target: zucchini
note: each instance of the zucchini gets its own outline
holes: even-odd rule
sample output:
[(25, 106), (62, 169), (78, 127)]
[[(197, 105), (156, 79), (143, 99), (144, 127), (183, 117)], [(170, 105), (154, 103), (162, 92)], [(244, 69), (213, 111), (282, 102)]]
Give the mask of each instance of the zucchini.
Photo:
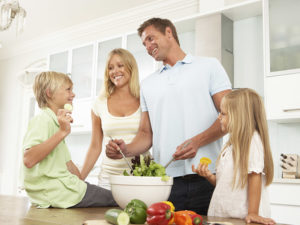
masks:
[(106, 221), (112, 224), (117, 225), (128, 225), (130, 220), (129, 215), (125, 212), (119, 209), (110, 209), (106, 211), (104, 216)]

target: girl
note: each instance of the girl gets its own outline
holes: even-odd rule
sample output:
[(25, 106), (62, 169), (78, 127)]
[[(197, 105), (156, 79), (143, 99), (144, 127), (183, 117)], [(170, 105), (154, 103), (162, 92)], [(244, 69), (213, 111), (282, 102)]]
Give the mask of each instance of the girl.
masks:
[(216, 175), (212, 174), (208, 169), (206, 164), (199, 164), (197, 168), (192, 165), (192, 170), (205, 178), (214, 185), (216, 185), (210, 204), (208, 212), (208, 216), (230, 217), (237, 218), (244, 218), (247, 223), (253, 222), (265, 224), (274, 224), (275, 222), (270, 218), (264, 218), (270, 216), (270, 210), (267, 189), (265, 187), (272, 183), (273, 175), (273, 164), (268, 135), (268, 131), (264, 107), (261, 98), (254, 90), (244, 88), (233, 91), (225, 96), (221, 102), (221, 111), (219, 118), (223, 132), (229, 132), (229, 138), (217, 160)]

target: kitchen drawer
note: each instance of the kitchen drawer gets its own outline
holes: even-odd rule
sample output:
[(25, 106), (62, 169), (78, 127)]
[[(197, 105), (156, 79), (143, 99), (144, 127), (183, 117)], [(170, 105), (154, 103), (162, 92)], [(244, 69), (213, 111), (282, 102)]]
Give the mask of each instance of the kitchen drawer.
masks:
[(277, 120), (283, 122), (289, 122), (300, 121), (300, 74), (293, 74), (289, 75), (278, 76), (268, 77), (265, 78), (265, 102), (267, 117), (268, 120)]
[(284, 179), (279, 179), (274, 181), (269, 187), (269, 191), (271, 210), (271, 216), (277, 223), (292, 224), (299, 224), (300, 218), (300, 213), (299, 215), (300, 207), (300, 184), (299, 179), (293, 180), (288, 179), (285, 184)]

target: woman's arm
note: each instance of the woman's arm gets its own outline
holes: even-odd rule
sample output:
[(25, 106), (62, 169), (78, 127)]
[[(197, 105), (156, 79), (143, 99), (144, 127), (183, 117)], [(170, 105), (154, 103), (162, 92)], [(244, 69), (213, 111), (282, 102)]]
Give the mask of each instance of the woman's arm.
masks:
[(72, 160), (71, 160), (66, 163), (66, 164), (69, 172), (75, 175), (80, 179), (82, 179), (81, 176), (81, 175), (77, 167), (73, 162)]
[(249, 223), (253, 222), (270, 225), (275, 224), (275, 221), (270, 218), (266, 218), (259, 216), (259, 208), (261, 196), (262, 175), (263, 174), (252, 173), (248, 175), (248, 214), (245, 219), (246, 222)]
[(92, 122), (92, 136), (90, 145), (85, 159), (84, 164), (81, 170), (81, 177), (84, 181), (94, 166), (102, 150), (103, 133), (102, 128), (101, 121), (100, 117), (96, 116), (92, 110), (91, 114)]

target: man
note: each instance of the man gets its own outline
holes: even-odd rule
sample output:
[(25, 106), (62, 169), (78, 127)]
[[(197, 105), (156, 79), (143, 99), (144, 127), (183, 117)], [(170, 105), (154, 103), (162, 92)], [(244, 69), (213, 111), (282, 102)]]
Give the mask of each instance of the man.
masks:
[(137, 155), (147, 151), (152, 145), (154, 160), (164, 166), (173, 156), (176, 160), (167, 167), (167, 174), (174, 177), (174, 182), (169, 200), (174, 203), (176, 210), (189, 209), (206, 216), (208, 207), (214, 187), (204, 178), (192, 173), (192, 164), (198, 165), (200, 158), (205, 156), (211, 158), (213, 162), (209, 169), (214, 169), (216, 159), (221, 147), (221, 138), (224, 134), (217, 118), (221, 100), (226, 93), (230, 92), (231, 84), (222, 66), (215, 58), (197, 58), (183, 52), (180, 46), (175, 27), (168, 19), (153, 18), (146, 21), (139, 27), (138, 32), (147, 51), (155, 60), (164, 62), (162, 68), (152, 74), (143, 81), (141, 87), (141, 100), (142, 115), (139, 130), (133, 141), (127, 145), (121, 140), (110, 141), (106, 148), (106, 154), (111, 158), (122, 158), (116, 149), (120, 148), (128, 156)]

